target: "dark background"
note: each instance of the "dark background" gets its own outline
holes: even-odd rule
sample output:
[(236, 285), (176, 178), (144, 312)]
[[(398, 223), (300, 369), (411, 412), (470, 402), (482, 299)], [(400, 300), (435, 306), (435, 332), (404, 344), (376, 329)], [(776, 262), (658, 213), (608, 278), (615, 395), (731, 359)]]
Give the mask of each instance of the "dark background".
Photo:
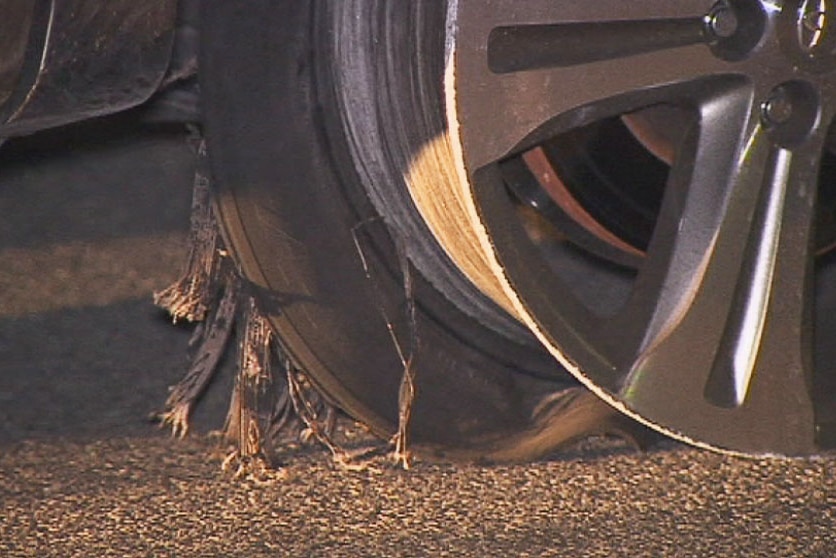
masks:
[[(123, 116), (11, 141), (0, 148), (0, 354), (3, 373), (0, 377), (0, 444), (26, 439), (56, 436), (85, 439), (115, 432), (133, 435), (148, 435), (148, 424), (140, 419), (158, 408), (185, 365), (185, 347), (190, 329), (189, 325), (172, 326), (170, 318), (151, 304), (151, 294), (176, 278), (185, 259), (193, 161), (181, 127), (140, 126), (133, 117)], [(201, 408), (197, 418), (204, 425), (208, 408), (223, 418), (220, 400)]]

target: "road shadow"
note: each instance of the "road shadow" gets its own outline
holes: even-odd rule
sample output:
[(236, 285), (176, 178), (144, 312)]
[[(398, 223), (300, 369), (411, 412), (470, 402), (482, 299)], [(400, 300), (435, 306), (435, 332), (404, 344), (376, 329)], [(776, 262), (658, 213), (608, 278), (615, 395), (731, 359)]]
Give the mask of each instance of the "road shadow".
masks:
[[(159, 435), (146, 417), (162, 407), (168, 388), (185, 372), (187, 343), (191, 327), (174, 327), (167, 316), (152, 305), (152, 292), (174, 280), (185, 260), (194, 162), (184, 126), (146, 127), (129, 113), (9, 141), (0, 148), (0, 253), (4, 263), (0, 268), (0, 446), (28, 439), (57, 438), (76, 439), (103, 437)], [(196, 411), (195, 422), (199, 430), (221, 427), (230, 391), (218, 385)], [(223, 381), (231, 384), (230, 370)]]

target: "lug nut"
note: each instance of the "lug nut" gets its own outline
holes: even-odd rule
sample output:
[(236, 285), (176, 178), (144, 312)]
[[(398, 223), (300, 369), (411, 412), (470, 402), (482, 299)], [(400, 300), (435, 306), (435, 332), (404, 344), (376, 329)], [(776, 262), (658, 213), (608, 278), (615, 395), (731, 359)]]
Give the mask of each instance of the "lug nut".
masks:
[(793, 111), (793, 106), (792, 101), (786, 91), (782, 88), (776, 88), (762, 106), (762, 115), (766, 124), (771, 125), (779, 125), (785, 123), (792, 117)]
[(738, 28), (739, 23), (737, 15), (734, 10), (722, 2), (711, 11), (706, 19), (710, 31), (716, 36), (722, 38), (728, 38), (735, 34)]

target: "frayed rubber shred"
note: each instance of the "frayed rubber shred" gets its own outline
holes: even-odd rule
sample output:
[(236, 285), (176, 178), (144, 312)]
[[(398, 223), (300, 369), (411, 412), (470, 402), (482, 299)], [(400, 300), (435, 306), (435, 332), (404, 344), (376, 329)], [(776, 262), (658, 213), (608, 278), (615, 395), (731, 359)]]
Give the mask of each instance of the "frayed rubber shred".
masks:
[[(392, 460), (406, 470), (410, 469), (412, 456), (408, 448), (408, 434), (415, 394), (415, 375), (414, 358), (418, 345), (417, 326), (411, 269), (406, 249), (401, 238), (396, 237), (395, 244), (402, 273), (408, 326), (409, 344), (406, 351), (397, 336), (393, 322), (389, 317), (383, 303), (378, 300), (377, 306), (386, 326), (402, 366), (402, 373), (398, 399), (398, 428), (390, 440)], [(372, 274), (358, 235), (358, 230), (369, 222), (362, 222), (352, 229), (353, 240), (366, 276), (376, 296), (380, 296), (380, 289)]]
[(247, 302), (245, 307), (244, 334), (240, 349), (241, 353), (240, 360), (240, 373), (255, 387), (259, 387), (262, 382), (269, 382), (271, 378), (271, 347), (273, 339), (272, 330), (267, 320), (258, 309), (255, 299), (251, 296), (247, 296)]
[(310, 384), (305, 375), (296, 370), (288, 360), (286, 366), (288, 392), (295, 411), (306, 427), (302, 434), (303, 438), (314, 439), (327, 448), (331, 453), (334, 464), (343, 470), (354, 471), (365, 470), (369, 468), (369, 462), (360, 459), (375, 452), (377, 448), (373, 447), (363, 448), (349, 452), (333, 441), (333, 435), (336, 423), (337, 409), (322, 398)]
[[(171, 427), (173, 435), (184, 438), (188, 433), (191, 412), (210, 383), (230, 345), (233, 330), (237, 332), (238, 359), (236, 376), (222, 435), (233, 447), (224, 460), (221, 468), (235, 477), (268, 484), (281, 477), (275, 473), (277, 451), (284, 442), (314, 439), (327, 448), (338, 466), (345, 469), (364, 469), (366, 464), (356, 464), (355, 458), (374, 452), (377, 448), (367, 448), (352, 452), (345, 450), (332, 440), (338, 411), (315, 388), (303, 371), (294, 366), (286, 355), (267, 318), (260, 310), (248, 284), (226, 255), (215, 215), (207, 162), (206, 143), (195, 127), (189, 140), (194, 143), (197, 162), (194, 183), (188, 258), (183, 275), (172, 285), (154, 295), (154, 303), (169, 311), (174, 321), (185, 320), (199, 322), (189, 342), (190, 365), (183, 379), (171, 388), (163, 411), (152, 415), (163, 426)], [(410, 371), (401, 387), (401, 419), (396, 450), (407, 467), (406, 432), (413, 392), (413, 375)], [(273, 374), (274, 361), (283, 363), (285, 374)], [(391, 322), (387, 323), (405, 366), (407, 362), (394, 335)]]
[(399, 393), (399, 420), (398, 429), (391, 442), (393, 446), (393, 460), (405, 469), (410, 469), (411, 456), (408, 447), (408, 430), (411, 417), (415, 394), (415, 379), (414, 356), (418, 347), (417, 323), (410, 263), (403, 243), (399, 240), (396, 244), (402, 272), (410, 343), (408, 353), (404, 353), (398, 345), (398, 351), (401, 358), (403, 369)]
[(196, 145), (196, 168), (193, 189), (189, 238), (189, 256), (183, 273), (180, 278), (164, 290), (154, 293), (154, 303), (169, 312), (175, 322), (179, 320), (200, 321), (204, 319), (214, 303), (217, 290), (223, 252), (222, 244), (213, 212), (205, 141), (198, 137), (192, 139)]
[(239, 283), (223, 259), (224, 251), (213, 209), (205, 141), (196, 127), (191, 127), (189, 139), (195, 153), (195, 167), (189, 239), (189, 254), (182, 276), (167, 288), (154, 294), (154, 303), (168, 311), (174, 322), (181, 320), (199, 322), (189, 342), (190, 365), (184, 378), (172, 387), (163, 411), (153, 416), (164, 426), (171, 426), (173, 435), (183, 438), (188, 432), (191, 411), (210, 382), (227, 347), (234, 322), (239, 293)]
[(231, 279), (227, 284), (215, 311), (207, 322), (198, 325), (190, 342), (190, 348), (194, 349), (193, 356), (188, 371), (182, 380), (173, 387), (165, 403), (165, 410), (157, 416), (162, 425), (171, 426), (173, 435), (183, 438), (189, 431), (189, 418), (194, 405), (205, 390), (217, 369), (219, 363), (227, 348), (235, 317), (240, 288), (237, 280)]
[(265, 407), (272, 412), (273, 408), (269, 400), (274, 394), (271, 370), (271, 361), (273, 334), (268, 322), (258, 309), (256, 302), (252, 296), (245, 295), (239, 320), (238, 367), (233, 396), (224, 431), (226, 439), (236, 445), (224, 463), (224, 469), (228, 468), (232, 462), (238, 462), (239, 475), (250, 469), (264, 469), (272, 465), (265, 442), (264, 433), (269, 426), (271, 414), (259, 412)]

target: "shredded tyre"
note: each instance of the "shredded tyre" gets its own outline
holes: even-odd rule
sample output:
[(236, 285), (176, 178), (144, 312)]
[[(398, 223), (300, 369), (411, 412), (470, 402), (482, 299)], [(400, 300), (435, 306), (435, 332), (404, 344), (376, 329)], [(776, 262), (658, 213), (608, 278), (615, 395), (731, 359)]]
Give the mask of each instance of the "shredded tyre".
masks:
[[(190, 273), (210, 271), (215, 277), (197, 281), (211, 288), (195, 298), (195, 313), (210, 317), (203, 330), (227, 337), (228, 320), (217, 305), (230, 296), (236, 297), (240, 366), (226, 431), (237, 442), (241, 455), (268, 454), (273, 438), (264, 435), (287, 418), (288, 405), (327, 446), (330, 410), (335, 405), (393, 444), (394, 456), (406, 466), (413, 450), (426, 457), (525, 461), (545, 454), (561, 444), (592, 434), (621, 433), (637, 440), (642, 431), (578, 384), (513, 317), (469, 283), (425, 229), (413, 228), (417, 214), (404, 195), (402, 160), (385, 150), (418, 150), (425, 142), (424, 134), (445, 128), (440, 81), (423, 92), (421, 111), (409, 117), (430, 122), (430, 127), (376, 146), (359, 145), (337, 89), (339, 68), (329, 65), (332, 32), (344, 7), (338, 2), (218, 2), (203, 4), (200, 70), (205, 141), (203, 176), (211, 181), (211, 195), (223, 245), (216, 246), (197, 231), (192, 238), (225, 263), (208, 263), (192, 253)], [(400, 42), (429, 41), (428, 64), (406, 65), (396, 82), (428, 84), (441, 79), (438, 55), (443, 57), (444, 5), (414, 6), (397, 3), (379, 30), (391, 30), (399, 20), (408, 26)], [(184, 433), (189, 410), (206, 382), (193, 382), (180, 401), (170, 401), (162, 418)], [(362, 165), (389, 164), (390, 183), (364, 181)], [(313, 390), (316, 408), (302, 405), (293, 381), (300, 378)], [(410, 114), (405, 99), (382, 97), (378, 100), (394, 114)], [(262, 321), (272, 329), (253, 343), (252, 332)], [(348, 44), (360, 56), (378, 56), (382, 52)], [(351, 3), (373, 17), (376, 3)], [(196, 280), (184, 276), (179, 288), (188, 292)], [(168, 291), (158, 298), (164, 305), (180, 296)], [(387, 121), (382, 124), (388, 131), (405, 122)], [(169, 304), (174, 316), (192, 314)], [(201, 309), (207, 299), (216, 305), (214, 312)], [(207, 356), (198, 346), (195, 362)]]

